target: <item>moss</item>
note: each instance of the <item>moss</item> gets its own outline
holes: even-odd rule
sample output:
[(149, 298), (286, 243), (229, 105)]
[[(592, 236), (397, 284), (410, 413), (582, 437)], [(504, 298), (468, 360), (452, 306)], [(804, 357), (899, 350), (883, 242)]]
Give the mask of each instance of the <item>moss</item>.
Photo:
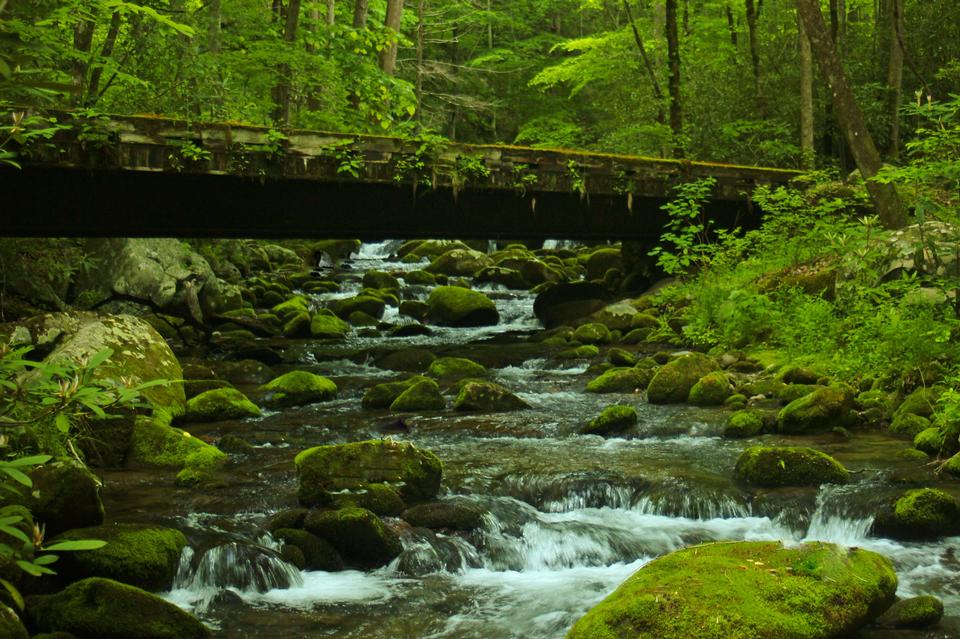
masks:
[(586, 344), (605, 344), (611, 342), (611, 335), (610, 330), (606, 325), (599, 323), (590, 323), (579, 326), (575, 331), (573, 337), (577, 341)]
[(437, 378), (448, 380), (457, 380), (469, 377), (484, 377), (487, 373), (487, 369), (483, 366), (469, 359), (454, 357), (442, 357), (431, 362), (427, 372), (430, 375)]
[(781, 410), (778, 416), (778, 430), (783, 433), (798, 433), (830, 429), (838, 425), (844, 425), (852, 408), (853, 389), (845, 385), (835, 384), (828, 387), (822, 387), (790, 403)]
[(128, 459), (128, 463), (143, 465), (153, 467), (182, 467), (181, 473), (178, 477), (178, 483), (188, 485), (210, 481), (213, 475), (227, 460), (226, 454), (214, 447), (180, 430), (147, 418), (138, 418), (135, 425)]
[(359, 507), (369, 510), (380, 516), (398, 516), (406, 507), (398, 491), (388, 484), (380, 483), (371, 483), (354, 490), (335, 493), (332, 497), (332, 503), (335, 508)]
[(446, 500), (430, 502), (414, 506), (402, 512), (402, 518), (413, 526), (435, 529), (469, 531), (479, 528), (483, 523), (484, 510), (473, 505)]
[(331, 572), (343, 570), (344, 566), (343, 559), (331, 543), (305, 530), (286, 528), (281, 528), (273, 531), (272, 536), (277, 540), (297, 548), (301, 551), (303, 558), (303, 567), (309, 570), (315, 570)]
[(931, 427), (930, 421), (925, 417), (910, 413), (900, 413), (893, 421), (890, 425), (888, 430), (891, 434), (900, 438), (913, 440), (922, 432)]
[(789, 385), (795, 384), (808, 385), (816, 384), (820, 376), (811, 369), (793, 365), (788, 365), (781, 368), (777, 375), (777, 379)]
[(362, 399), (361, 403), (364, 408), (371, 409), (380, 409), (387, 408), (406, 390), (411, 386), (422, 381), (428, 380), (422, 376), (415, 376), (406, 380), (394, 382), (389, 382), (376, 385), (367, 390)]
[(362, 279), (362, 285), (364, 288), (377, 289), (398, 289), (400, 285), (396, 277), (386, 272), (382, 271), (371, 270), (365, 273)]
[(637, 363), (637, 358), (633, 353), (621, 348), (610, 348), (607, 353), (607, 358), (609, 362), (615, 366), (622, 367), (634, 367)]
[(495, 304), (482, 293), (463, 288), (452, 286), (441, 286), (434, 289), (427, 298), (428, 309), (427, 318), (431, 323), (441, 325), (463, 327), (473, 326), (496, 325), (499, 321), (499, 316)]
[(653, 375), (651, 369), (633, 368), (614, 368), (605, 372), (587, 384), (586, 391), (592, 393), (629, 393), (640, 392), (647, 387)]
[(264, 404), (273, 407), (287, 407), (328, 401), (336, 398), (338, 389), (335, 383), (327, 378), (304, 371), (292, 371), (274, 379), (258, 389), (265, 393)]
[(733, 392), (733, 387), (727, 374), (721, 371), (715, 371), (702, 377), (690, 390), (688, 398), (688, 403), (699, 406), (721, 406)]
[(771, 398), (778, 397), (785, 386), (784, 382), (774, 379), (759, 379), (742, 386), (742, 392), (749, 397), (760, 396)]
[(361, 312), (378, 320), (383, 316), (386, 304), (380, 297), (368, 294), (362, 294), (353, 297), (335, 301), (331, 303), (331, 308), (340, 318), (345, 319), (355, 312)]
[(353, 563), (366, 567), (374, 567), (386, 565), (402, 552), (402, 545), (398, 536), (393, 531), (386, 527), (380, 518), (370, 511), (362, 508), (344, 508), (336, 511), (314, 512), (308, 515), (304, 523), (307, 530), (330, 542), (344, 558)]
[(850, 478), (849, 472), (836, 460), (822, 452), (807, 447), (769, 447), (757, 446), (749, 448), (742, 453), (736, 462), (735, 473), (737, 479), (756, 486), (774, 487), (783, 486), (818, 486), (825, 483), (847, 483)]
[(311, 336), (311, 318), (308, 312), (302, 311), (290, 314), (284, 323), (282, 330), (283, 336), (289, 339), (304, 338)]
[(163, 527), (132, 524), (117, 524), (113, 525), (70, 530), (56, 537), (53, 542), (80, 539), (98, 539), (108, 543), (98, 550), (73, 553), (63, 553), (57, 565), (57, 573), (72, 581), (85, 577), (103, 577), (152, 591), (166, 590), (171, 587), (178, 568), (182, 549), (187, 545), (187, 539), (179, 530)]
[(189, 400), (186, 412), (183, 418), (183, 422), (211, 422), (260, 416), (260, 409), (254, 404), (241, 392), (233, 388), (221, 388), (204, 392)]
[(947, 473), (955, 477), (960, 477), (960, 453), (956, 453), (946, 463), (943, 468)]
[(35, 470), (30, 474), (33, 484), (33, 489), (23, 497), (32, 512), (35, 519), (44, 524), (47, 534), (54, 535), (68, 529), (102, 524), (105, 513), (100, 495), (101, 481), (81, 462), (70, 459), (45, 464)]
[(766, 638), (789, 639), (848, 636), (870, 621), (893, 600), (898, 580), (888, 559), (863, 549), (848, 549), (827, 543), (811, 543), (785, 548), (778, 542), (723, 542), (685, 548), (649, 563), (580, 619), (566, 635), (567, 639), (633, 639), (641, 636), (662, 639), (752, 639)]
[(960, 533), (960, 501), (942, 490), (924, 488), (907, 491), (893, 503), (892, 507), (880, 512), (874, 521), (874, 533), (899, 539), (935, 539)]
[(855, 397), (854, 402), (857, 409), (863, 411), (872, 409), (879, 410), (882, 419), (891, 419), (893, 411), (893, 400), (889, 393), (879, 389), (862, 392)]
[(556, 355), (561, 359), (589, 359), (599, 355), (599, 348), (595, 345), (583, 345), (570, 349), (562, 351)]
[(776, 393), (777, 398), (784, 404), (788, 404), (813, 392), (822, 387), (812, 384), (784, 384)]
[(305, 508), (294, 508), (281, 511), (272, 516), (264, 525), (265, 529), (270, 532), (284, 528), (294, 528), (292, 529), (302, 528), (304, 518), (310, 511)]
[(436, 277), (431, 273), (421, 270), (415, 270), (406, 273), (403, 277), (406, 284), (410, 285), (433, 286), (436, 284)]
[(746, 438), (758, 435), (764, 430), (764, 421), (762, 416), (758, 412), (751, 410), (738, 410), (730, 415), (724, 428), (723, 433), (723, 437), (728, 438)]
[(734, 393), (725, 400), (723, 405), (728, 408), (731, 408), (735, 410), (740, 410), (745, 408), (748, 402), (748, 398), (743, 393)]
[(629, 429), (636, 425), (638, 421), (638, 416), (634, 407), (623, 405), (615, 405), (604, 408), (600, 414), (589, 422), (580, 432), (586, 434), (605, 435), (619, 433)]
[(422, 379), (409, 386), (391, 403), (390, 410), (396, 412), (434, 411), (444, 409), (446, 405), (445, 401), (440, 392), (439, 387), (436, 382), (430, 379)]
[(202, 623), (173, 604), (137, 588), (103, 578), (90, 578), (74, 583), (56, 595), (28, 597), (26, 610), (33, 628), (41, 632), (62, 631), (70, 632), (80, 637), (96, 637), (100, 639), (204, 639), (211, 635)]
[(0, 602), (0, 637), (7, 639), (29, 639), (30, 636), (17, 614), (10, 608)]
[(928, 387), (924, 387), (915, 391), (907, 396), (895, 411), (894, 416), (895, 419), (905, 414), (910, 414), (917, 415), (928, 418), (932, 415), (938, 399), (941, 393), (939, 389)]
[(896, 602), (882, 615), (877, 620), (877, 625), (884, 627), (901, 628), (925, 628), (937, 624), (944, 615), (944, 607), (942, 601), (936, 597), (928, 595), (923, 595), (901, 600)]
[(350, 332), (350, 325), (339, 318), (331, 314), (317, 313), (313, 317), (311, 321), (310, 330), (311, 335), (317, 338), (324, 339), (343, 339)]
[(506, 388), (496, 383), (480, 380), (469, 379), (462, 382), (458, 393), (453, 403), (454, 410), (461, 411), (496, 412), (505, 412), (530, 408), (528, 404), (519, 398)]
[(711, 358), (700, 353), (690, 353), (679, 357), (665, 364), (658, 370), (649, 383), (647, 390), (649, 402), (655, 404), (681, 403), (686, 402), (693, 387), (701, 378), (719, 368), (716, 362)]
[(387, 355), (377, 361), (378, 367), (396, 371), (417, 372), (424, 372), (437, 357), (431, 351), (421, 348), (407, 348)]

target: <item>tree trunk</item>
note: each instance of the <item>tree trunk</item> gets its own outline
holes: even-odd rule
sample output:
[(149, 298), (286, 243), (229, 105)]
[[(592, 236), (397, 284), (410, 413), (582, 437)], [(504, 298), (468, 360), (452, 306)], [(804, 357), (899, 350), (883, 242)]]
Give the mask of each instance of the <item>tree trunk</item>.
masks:
[(906, 213), (895, 187), (891, 184), (880, 184), (871, 180), (878, 172), (882, 165), (880, 155), (866, 126), (863, 114), (853, 94), (835, 47), (823, 19), (818, 0), (798, 0), (798, 10), (822, 73), (828, 84), (838, 123), (846, 138), (875, 207), (885, 227), (889, 229), (902, 228), (906, 223)]
[(326, 16), (326, 23), (328, 26), (332, 26), (335, 24), (336, 16), (336, 5), (335, 0), (327, 0), (326, 5), (327, 9)]
[(354, 9), (353, 26), (356, 29), (365, 29), (367, 25), (367, 21), (369, 0), (356, 0)]
[(628, 20), (632, 29), (635, 41), (639, 51), (642, 63), (649, 77), (657, 107), (657, 121), (661, 124), (665, 124), (664, 103), (664, 97), (655, 72), (651, 62), (647, 54), (643, 40), (634, 20), (631, 8), (628, 0), (623, 0), (623, 6)]
[(727, 3), (725, 10), (731, 45), (736, 49), (738, 46), (738, 35), (733, 12), (731, 6)]
[(890, 42), (889, 61), (887, 78), (888, 98), (888, 112), (890, 119), (889, 143), (887, 153), (888, 157), (895, 159), (899, 158), (900, 135), (900, 107), (902, 99), (903, 79), (904, 53), (901, 45), (904, 20), (903, 14), (904, 8), (902, 0), (891, 0), (890, 23)]
[(100, 96), (100, 84), (102, 77), (103, 70), (102, 63), (112, 56), (122, 24), (122, 16), (120, 12), (113, 12), (111, 19), (111, 23), (103, 44), (100, 56), (101, 60), (101, 64), (92, 71), (89, 84), (84, 102), (84, 105), (90, 107), (96, 104)]
[(668, 49), (669, 75), (669, 87), (670, 102), (669, 106), (670, 120), (670, 125), (674, 138), (674, 156), (683, 158), (683, 139), (681, 84), (681, 64), (678, 27), (677, 0), (665, 0), (665, 26)]
[(746, 0), (745, 3), (748, 29), (750, 52), (753, 73), (755, 102), (758, 117), (762, 120), (766, 118), (767, 114), (766, 103), (762, 90), (761, 81), (761, 70), (757, 29), (758, 13), (753, 0)]
[(209, 10), (207, 30), (207, 37), (208, 51), (214, 54), (218, 54), (221, 48), (222, 34), (222, 19), (221, 0), (211, 0), (209, 4)]
[(801, 157), (801, 167), (808, 170), (815, 168), (814, 131), (813, 76), (813, 60), (811, 46), (802, 21), (798, 15), (798, 33), (800, 60), (800, 93)]
[[(278, 66), (278, 79), (274, 91), (274, 100), (275, 106), (272, 116), (275, 122), (282, 125), (287, 125), (290, 121), (292, 82), (292, 70), (289, 64), (284, 63)], [(283, 33), (283, 40), (290, 45), (296, 40), (296, 34), (299, 22), (301, 0), (290, 0), (286, 10), (286, 18)]]
[(402, 13), (403, 9), (403, 0), (387, 0), (387, 6), (385, 20), (385, 26), (392, 31), (392, 36), (390, 41), (381, 53), (381, 57), (380, 62), (381, 68), (386, 74), (391, 75), (395, 74), (398, 46), (398, 39), (400, 35)]
[(74, 83), (77, 89), (74, 99), (75, 103), (82, 104), (87, 91), (87, 78), (90, 62), (90, 56), (96, 24), (96, 16), (77, 23), (74, 27), (73, 40), (77, 55), (71, 64)]
[(417, 11), (416, 54), (416, 70), (415, 93), (417, 106), (416, 119), (418, 126), (422, 123), (423, 95), (424, 58), (425, 36), (425, 10), (426, 0), (418, 0)]

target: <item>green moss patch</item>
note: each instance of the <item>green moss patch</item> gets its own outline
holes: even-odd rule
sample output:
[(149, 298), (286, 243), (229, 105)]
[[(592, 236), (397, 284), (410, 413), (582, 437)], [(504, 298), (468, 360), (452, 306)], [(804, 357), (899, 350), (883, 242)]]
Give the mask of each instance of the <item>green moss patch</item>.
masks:
[(643, 368), (614, 368), (604, 372), (587, 384), (586, 391), (592, 393), (630, 393), (641, 392), (646, 388), (653, 376), (653, 372), (649, 369)]
[(875, 519), (873, 530), (875, 534), (900, 539), (935, 539), (960, 533), (960, 501), (942, 490), (923, 488), (908, 491), (898, 498), (891, 507), (880, 512)]
[(499, 322), (499, 315), (495, 305), (487, 296), (482, 293), (463, 288), (451, 286), (441, 286), (434, 289), (430, 294), (426, 302), (428, 306), (427, 319), (434, 324), (460, 327), (494, 325)]
[(389, 382), (376, 385), (367, 390), (362, 399), (362, 407), (370, 409), (389, 408), (392, 403), (407, 389), (419, 382), (427, 380), (427, 377), (415, 376), (406, 380), (393, 382)]
[(445, 380), (457, 380), (470, 377), (476, 378), (483, 377), (487, 374), (487, 369), (483, 366), (467, 358), (451, 357), (441, 357), (431, 362), (427, 372), (430, 376)]
[(505, 412), (526, 409), (530, 408), (528, 404), (501, 385), (488, 381), (468, 379), (463, 382), (453, 404), (453, 408), (458, 411), (493, 412)]
[(228, 460), (225, 453), (179, 429), (168, 426), (147, 418), (138, 418), (134, 428), (131, 448), (126, 461), (130, 464), (157, 467), (181, 467), (177, 482), (187, 485), (211, 481), (214, 473)]
[(390, 405), (390, 410), (396, 412), (436, 411), (445, 408), (446, 404), (444, 399), (436, 382), (430, 379), (424, 378), (407, 387)]
[(784, 433), (799, 433), (831, 429), (836, 426), (842, 426), (849, 422), (849, 415), (853, 405), (854, 390), (843, 384), (834, 384), (829, 387), (822, 387), (791, 402), (781, 410), (778, 416), (778, 430)]
[(266, 393), (264, 400), (265, 404), (272, 407), (286, 407), (328, 401), (336, 398), (338, 389), (334, 382), (325, 377), (304, 371), (295, 371), (285, 374), (260, 387), (260, 391)]
[(723, 431), (723, 437), (728, 438), (744, 438), (753, 437), (763, 432), (765, 424), (762, 415), (756, 411), (743, 409), (732, 413), (729, 417)]
[(623, 405), (608, 406), (596, 417), (580, 430), (585, 434), (606, 435), (618, 433), (628, 430), (637, 424), (638, 416), (634, 407)]
[(719, 368), (718, 364), (711, 358), (700, 353), (691, 353), (679, 357), (663, 365), (652, 378), (647, 388), (648, 402), (655, 404), (665, 404), (686, 402), (693, 387), (701, 378)]
[(187, 402), (187, 409), (182, 419), (185, 422), (211, 422), (260, 416), (260, 409), (254, 404), (241, 392), (233, 388), (219, 388), (199, 394)]
[(690, 390), (687, 401), (691, 404), (699, 406), (721, 406), (733, 392), (733, 386), (727, 374), (721, 371), (714, 371), (700, 378)]
[(366, 567), (374, 567), (386, 565), (402, 552), (402, 545), (398, 536), (390, 529), (371, 511), (361, 508), (345, 508), (335, 511), (313, 512), (307, 516), (304, 523), (306, 530), (330, 542), (347, 561)]
[(827, 483), (847, 483), (850, 478), (849, 472), (837, 461), (824, 453), (811, 448), (801, 447), (772, 447), (757, 446), (746, 449), (736, 461), (735, 473), (737, 479), (756, 486), (774, 487), (785, 486), (817, 486)]

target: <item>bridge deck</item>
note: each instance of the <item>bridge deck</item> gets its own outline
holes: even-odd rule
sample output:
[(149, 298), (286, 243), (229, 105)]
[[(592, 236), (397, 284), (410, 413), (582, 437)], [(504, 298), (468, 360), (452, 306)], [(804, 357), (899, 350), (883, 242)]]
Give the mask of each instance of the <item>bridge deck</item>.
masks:
[(266, 128), (232, 123), (200, 124), (148, 116), (114, 116), (84, 121), (66, 112), (49, 113), (66, 126), (48, 143), (29, 148), (23, 170), (0, 169), (5, 204), (0, 235), (297, 237), (541, 237), (637, 239), (659, 236), (663, 220), (659, 207), (679, 182), (708, 177), (717, 179), (709, 212), (727, 225), (750, 211), (749, 194), (757, 184), (783, 184), (797, 175), (796, 171), (513, 146), (462, 144), (298, 130), (280, 132)]

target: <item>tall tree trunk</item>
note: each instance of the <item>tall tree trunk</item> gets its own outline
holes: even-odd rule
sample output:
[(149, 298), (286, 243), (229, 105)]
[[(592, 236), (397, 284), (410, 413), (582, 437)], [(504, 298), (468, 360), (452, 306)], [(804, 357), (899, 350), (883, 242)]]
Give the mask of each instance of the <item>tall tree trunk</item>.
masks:
[(821, 71), (828, 84), (838, 123), (846, 138), (875, 207), (885, 227), (891, 229), (902, 228), (906, 223), (906, 213), (894, 185), (877, 183), (871, 180), (879, 171), (882, 164), (880, 155), (866, 126), (864, 116), (852, 92), (838, 54), (822, 16), (818, 0), (798, 0), (798, 10)]
[(670, 98), (669, 105), (670, 125), (674, 138), (674, 156), (683, 158), (683, 133), (681, 87), (681, 63), (678, 27), (677, 0), (665, 0), (665, 28), (668, 47), (669, 81), (668, 85)]
[(623, 6), (628, 20), (632, 29), (635, 41), (639, 51), (642, 63), (649, 77), (657, 107), (657, 121), (661, 124), (665, 124), (664, 101), (664, 97), (652, 64), (647, 54), (643, 40), (639, 30), (635, 23), (631, 8), (628, 0), (623, 0)]
[(390, 41), (381, 54), (380, 64), (382, 69), (386, 74), (391, 75), (395, 74), (398, 47), (398, 39), (400, 35), (402, 13), (403, 9), (403, 0), (387, 0), (387, 6), (385, 20), (385, 26), (393, 32)]
[(901, 44), (902, 38), (904, 19), (903, 13), (904, 7), (902, 0), (891, 0), (890, 23), (890, 42), (889, 61), (887, 78), (888, 100), (888, 112), (890, 119), (889, 143), (887, 151), (888, 157), (895, 159), (899, 158), (900, 135), (900, 107), (902, 99), (904, 56), (904, 52)]
[(800, 64), (800, 93), (801, 167), (808, 170), (815, 168), (814, 131), (813, 78), (813, 60), (810, 42), (805, 30), (801, 19), (798, 14), (798, 40)]
[(761, 82), (761, 69), (757, 28), (758, 16), (758, 12), (753, 0), (745, 0), (746, 14), (748, 29), (750, 52), (753, 73), (755, 102), (757, 113), (760, 120), (765, 119), (767, 115), (766, 102), (763, 94)]
[(418, 128), (422, 122), (423, 97), (424, 63), (425, 33), (425, 10), (426, 0), (418, 0), (417, 11), (416, 54), (416, 70), (415, 93), (417, 105), (416, 119)]
[(210, 0), (207, 30), (207, 48), (210, 53), (217, 54), (220, 52), (222, 39), (222, 15), (221, 0)]
[(327, 10), (326, 13), (326, 23), (328, 26), (332, 26), (335, 24), (336, 16), (336, 0), (327, 0), (326, 5)]
[[(289, 124), (290, 119), (292, 84), (292, 70), (289, 64), (283, 63), (278, 66), (278, 79), (274, 91), (274, 102), (275, 106), (272, 116), (275, 122), (282, 125)], [(286, 10), (286, 18), (283, 33), (283, 40), (290, 45), (296, 40), (296, 34), (299, 22), (301, 0), (290, 0)]]
[(77, 91), (74, 98), (75, 104), (82, 104), (87, 91), (87, 76), (89, 69), (91, 52), (96, 24), (96, 15), (90, 18), (80, 21), (74, 27), (73, 39), (76, 56), (71, 65), (71, 70)]
[(367, 24), (369, 0), (356, 0), (354, 8), (353, 27), (356, 29), (365, 29)]
[(734, 48), (738, 48), (738, 35), (733, 12), (731, 6), (727, 3), (725, 10), (728, 28), (731, 44)]
[(90, 107), (96, 104), (100, 96), (100, 83), (102, 78), (103, 70), (102, 63), (112, 56), (119, 34), (122, 24), (122, 15), (119, 11), (112, 13), (110, 26), (100, 52), (101, 63), (91, 73), (90, 81), (86, 94), (84, 105)]

